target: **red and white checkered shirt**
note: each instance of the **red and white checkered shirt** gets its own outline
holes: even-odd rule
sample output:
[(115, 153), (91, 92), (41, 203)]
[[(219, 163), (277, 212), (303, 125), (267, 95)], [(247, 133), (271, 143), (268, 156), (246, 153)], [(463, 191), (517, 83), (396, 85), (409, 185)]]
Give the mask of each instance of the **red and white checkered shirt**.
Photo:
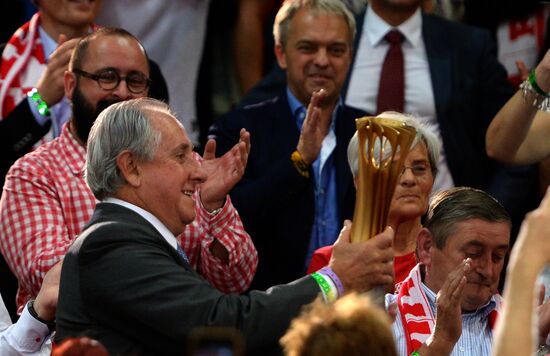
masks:
[[(45, 273), (63, 257), (74, 239), (92, 216), (97, 201), (83, 178), (86, 150), (76, 141), (65, 124), (61, 136), (19, 159), (8, 172), (0, 204), (0, 249), (11, 269), (19, 280), (17, 303), (19, 309), (31, 298), (37, 295)], [(191, 265), (214, 286), (224, 293), (240, 293), (246, 290), (251, 282), (257, 267), (257, 252), (250, 237), (245, 231), (239, 216), (228, 195), (226, 203), (221, 211), (213, 216), (203, 208), (197, 190), (195, 194), (197, 215), (195, 221), (188, 225), (178, 240), (189, 258)], [(215, 237), (229, 251), (229, 265), (225, 265), (210, 253), (209, 248)], [(195, 159), (202, 162), (201, 156), (195, 153)]]

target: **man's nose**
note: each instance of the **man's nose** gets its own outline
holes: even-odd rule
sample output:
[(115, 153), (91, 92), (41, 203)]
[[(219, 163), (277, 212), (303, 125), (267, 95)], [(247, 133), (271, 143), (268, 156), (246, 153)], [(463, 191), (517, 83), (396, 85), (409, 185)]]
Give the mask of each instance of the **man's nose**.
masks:
[(127, 84), (126, 80), (121, 80), (117, 86), (113, 91), (113, 95), (114, 95), (124, 100), (131, 98), (133, 95), (128, 88), (128, 84)]
[(196, 163), (195, 161), (193, 169), (192, 167), (191, 179), (195, 181), (198, 184), (204, 183), (207, 180), (208, 176), (206, 172), (202, 166), (197, 162)]
[(495, 276), (495, 264), (492, 259), (493, 258), (489, 255), (484, 255), (481, 257), (473, 260), (474, 262), (474, 269), (472, 269), (484, 277), (489, 280), (493, 280)]
[(328, 53), (326, 48), (318, 48), (320, 49), (316, 52), (315, 59), (314, 63), (318, 66), (323, 67), (327, 66), (329, 62), (328, 57)]

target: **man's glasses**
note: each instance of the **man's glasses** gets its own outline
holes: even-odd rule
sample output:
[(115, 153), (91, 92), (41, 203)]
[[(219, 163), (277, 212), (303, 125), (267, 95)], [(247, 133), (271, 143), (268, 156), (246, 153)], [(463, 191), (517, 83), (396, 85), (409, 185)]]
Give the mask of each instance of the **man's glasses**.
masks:
[(98, 83), (99, 87), (105, 90), (113, 90), (118, 87), (118, 86), (123, 79), (125, 81), (129, 91), (135, 94), (139, 94), (145, 91), (151, 84), (151, 79), (139, 72), (131, 72), (126, 76), (122, 76), (116, 71), (112, 69), (107, 69), (95, 74), (78, 69), (72, 69), (74, 73), (96, 81)]
[(410, 166), (403, 166), (402, 171), (401, 169), (400, 175), (403, 175), (407, 169), (410, 169), (412, 173), (415, 177), (425, 177), (431, 169), (430, 165), (426, 163), (420, 163)]

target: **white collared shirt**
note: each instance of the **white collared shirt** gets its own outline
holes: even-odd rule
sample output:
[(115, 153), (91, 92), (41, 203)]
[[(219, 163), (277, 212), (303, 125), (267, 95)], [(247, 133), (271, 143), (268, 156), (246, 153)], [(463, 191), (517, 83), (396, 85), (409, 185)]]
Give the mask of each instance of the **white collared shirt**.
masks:
[(8, 312), (0, 295), (0, 355), (5, 356), (15, 356), (26, 355), (45, 356), (51, 354), (51, 343), (50, 332), (47, 326), (33, 317), (29, 312), (26, 305), (17, 323), (12, 325)]
[(108, 197), (103, 200), (103, 202), (108, 203), (116, 204), (127, 208), (135, 212), (145, 219), (157, 229), (157, 230), (172, 247), (177, 251), (177, 245), (178, 243), (176, 238), (170, 231), (159, 219), (149, 212), (135, 205), (120, 199), (112, 197)]
[[(436, 116), (435, 102), (426, 50), (422, 35), (422, 15), (419, 8), (411, 17), (396, 28), (406, 37), (402, 47), (405, 64), (405, 104), (404, 111), (415, 116), (422, 122), (430, 126), (439, 138), (441, 151), (440, 158), (438, 165), (439, 171), (433, 187), (432, 192), (455, 186), (447, 164), (438, 122)], [(390, 30), (395, 29), (388, 24), (373, 11), (370, 5), (368, 5), (364, 22), (363, 31), (361, 35), (346, 97), (346, 104), (375, 114), (377, 107), (377, 97), (382, 64), (385, 58), (389, 45), (383, 38)]]

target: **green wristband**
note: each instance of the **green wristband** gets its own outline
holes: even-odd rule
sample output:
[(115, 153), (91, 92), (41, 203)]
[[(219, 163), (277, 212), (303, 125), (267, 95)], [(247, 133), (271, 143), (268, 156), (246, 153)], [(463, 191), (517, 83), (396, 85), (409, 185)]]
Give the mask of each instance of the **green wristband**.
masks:
[(420, 356), (420, 355), (418, 351), (413, 351), (410, 356)]
[(50, 115), (50, 111), (47, 104), (46, 103), (41, 96), (36, 88), (31, 89), (27, 94), (30, 98), (35, 104), (38, 111), (40, 115), (44, 116), (48, 116)]
[(321, 274), (315, 272), (311, 274), (311, 278), (312, 276), (318, 284), (320, 286), (326, 301), (328, 302), (332, 302), (337, 299), (334, 293), (334, 292), (328, 283), (325, 279)]
[(532, 69), (529, 75), (529, 81), (534, 90), (540, 95), (543, 96), (545, 96), (549, 93), (544, 92), (540, 87), (536, 81), (535, 76), (535, 71), (536, 70)]

